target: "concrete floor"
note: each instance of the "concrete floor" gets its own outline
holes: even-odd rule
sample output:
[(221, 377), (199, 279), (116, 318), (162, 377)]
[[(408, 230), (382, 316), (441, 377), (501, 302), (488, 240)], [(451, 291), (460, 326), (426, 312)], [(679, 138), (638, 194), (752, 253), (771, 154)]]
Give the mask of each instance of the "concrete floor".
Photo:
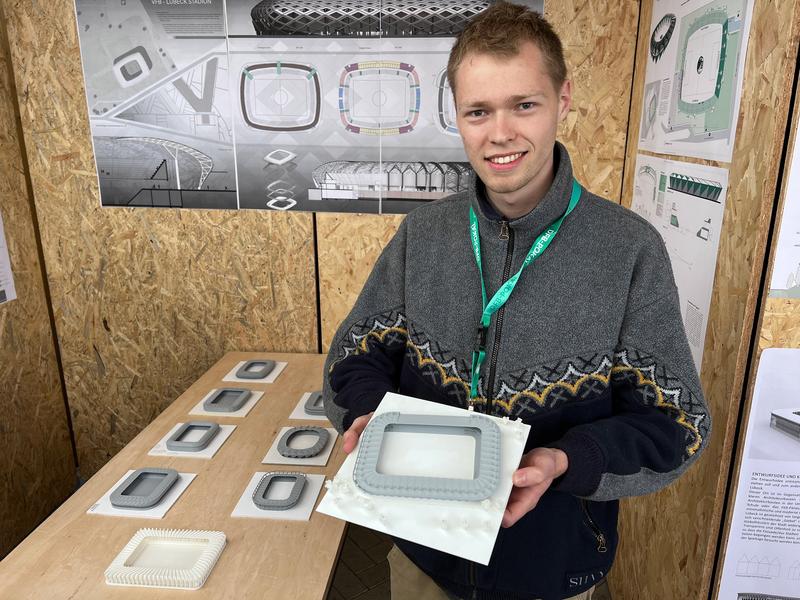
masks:
[[(393, 544), (389, 537), (366, 528), (350, 524), (348, 528), (327, 600), (390, 600), (389, 569), (386, 557)], [(592, 600), (611, 600), (610, 592), (605, 582), (597, 590)]]

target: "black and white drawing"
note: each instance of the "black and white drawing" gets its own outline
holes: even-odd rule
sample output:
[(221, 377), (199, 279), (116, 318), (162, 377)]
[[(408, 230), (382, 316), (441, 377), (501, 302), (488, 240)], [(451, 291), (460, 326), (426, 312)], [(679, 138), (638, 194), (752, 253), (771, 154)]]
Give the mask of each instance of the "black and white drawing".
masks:
[(471, 173), (458, 136), (453, 102), (445, 72), (447, 57), (455, 36), (469, 19), (490, 5), (488, 1), (411, 2), (407, 0), (316, 1), (272, 0), (230, 0), (227, 4), (231, 66), (231, 87), (237, 89), (239, 104), (234, 111), (240, 207), (347, 212), (406, 212), (416, 206), (462, 189)]
[(223, 0), (211, 0), (202, 4), (178, 4), (145, 0), (76, 0), (76, 9), (87, 98), (102, 204), (106, 206), (130, 206), (237, 209), (230, 97)]
[[(446, 76), (446, 62), (455, 37), (467, 22), (495, 0), (204, 0), (198, 3), (161, 0), (75, 0), (89, 110), (103, 205), (404, 213), (418, 205), (463, 189), (472, 174), (458, 135), (454, 102)], [(543, 0), (526, 0), (533, 10), (543, 11)]]

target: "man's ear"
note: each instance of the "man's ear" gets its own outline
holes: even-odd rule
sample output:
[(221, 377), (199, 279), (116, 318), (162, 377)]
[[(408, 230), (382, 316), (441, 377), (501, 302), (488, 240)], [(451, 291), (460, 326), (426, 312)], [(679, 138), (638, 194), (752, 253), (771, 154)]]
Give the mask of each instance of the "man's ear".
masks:
[(571, 80), (567, 79), (562, 84), (559, 93), (559, 122), (565, 119), (570, 110), (572, 102), (572, 91)]

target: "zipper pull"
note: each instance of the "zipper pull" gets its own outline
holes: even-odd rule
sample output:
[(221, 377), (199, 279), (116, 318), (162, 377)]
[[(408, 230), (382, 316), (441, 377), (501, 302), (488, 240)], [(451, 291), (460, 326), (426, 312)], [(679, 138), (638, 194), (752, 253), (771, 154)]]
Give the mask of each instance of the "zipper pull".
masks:
[(501, 220), (500, 225), (500, 233), (499, 238), (502, 240), (509, 240), (508, 221), (504, 220)]
[(596, 535), (598, 543), (597, 551), (600, 553), (607, 553), (606, 537), (601, 533)]

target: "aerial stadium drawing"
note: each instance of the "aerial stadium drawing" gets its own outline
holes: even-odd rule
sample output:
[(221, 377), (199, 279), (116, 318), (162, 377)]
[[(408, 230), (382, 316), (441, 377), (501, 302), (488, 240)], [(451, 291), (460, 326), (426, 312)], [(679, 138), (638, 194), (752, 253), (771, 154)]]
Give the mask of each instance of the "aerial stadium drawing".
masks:
[(683, 17), (678, 47), (672, 97), (665, 131), (672, 132), (684, 131), (687, 135), (681, 140), (695, 143), (713, 139), (728, 138), (735, 123), (733, 116), (737, 72), (740, 67), (739, 54), (742, 37), (743, 16), (741, 10), (730, 13), (731, 3), (721, 0), (711, 3)]

